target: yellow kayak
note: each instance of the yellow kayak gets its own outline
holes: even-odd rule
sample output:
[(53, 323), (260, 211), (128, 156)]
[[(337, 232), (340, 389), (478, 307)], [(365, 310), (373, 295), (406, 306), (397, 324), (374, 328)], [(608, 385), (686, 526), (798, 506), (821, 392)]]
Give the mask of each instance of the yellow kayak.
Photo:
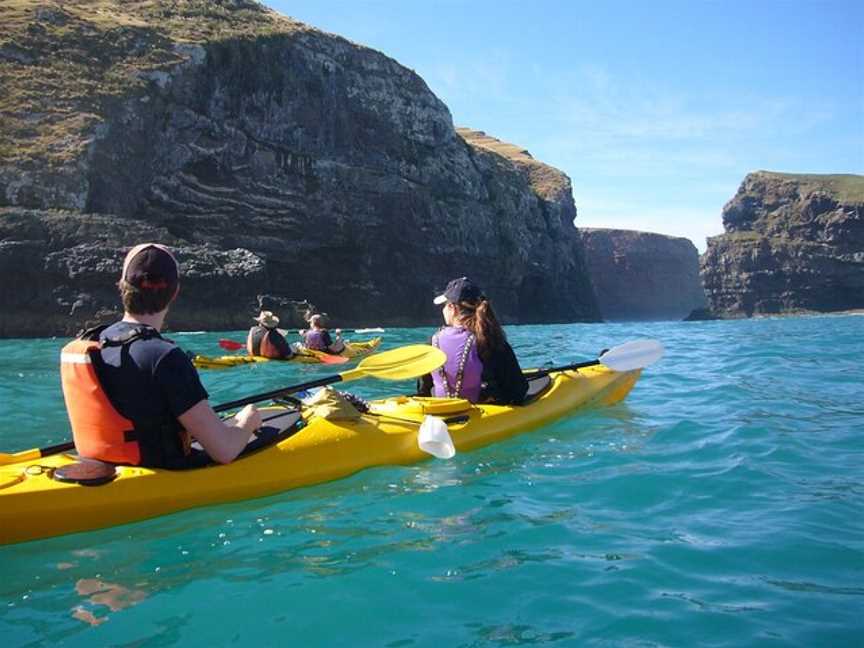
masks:
[(546, 386), (523, 406), (473, 405), (462, 399), (397, 397), (371, 402), (370, 411), (354, 420), (330, 420), (283, 407), (262, 408), (268, 432), (276, 438), (269, 444), (228, 464), (178, 471), (119, 466), (113, 482), (87, 486), (54, 480), (54, 470), (76, 462), (76, 455), (60, 454), (0, 466), (0, 544), (14, 543), (128, 523), (196, 507), (269, 495), (292, 488), (311, 485), (344, 477), (371, 466), (409, 464), (429, 458), (418, 446), (418, 430), (425, 415), (432, 414), (445, 420), (457, 451), (468, 451), (540, 426), (588, 406), (612, 405), (624, 399), (639, 378), (641, 370), (617, 372), (602, 366), (552, 373), (548, 379), (531, 380), (533, 390)]
[(376, 350), (381, 342), (381, 338), (377, 337), (366, 341), (354, 342), (346, 342), (344, 351), (338, 357), (318, 351), (301, 347), (295, 356), (286, 360), (273, 359), (259, 356), (253, 356), (242, 354), (215, 356), (196, 355), (191, 359), (195, 367), (203, 369), (224, 369), (253, 363), (268, 362), (289, 362), (312, 363), (323, 363), (325, 356), (350, 359), (368, 354)]

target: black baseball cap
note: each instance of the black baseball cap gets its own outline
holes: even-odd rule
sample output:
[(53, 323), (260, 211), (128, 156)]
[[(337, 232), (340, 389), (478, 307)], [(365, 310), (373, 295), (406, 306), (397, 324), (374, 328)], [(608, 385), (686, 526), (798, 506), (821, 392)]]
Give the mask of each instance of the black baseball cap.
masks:
[(176, 288), (179, 280), (179, 269), (176, 259), (167, 247), (154, 243), (146, 243), (134, 246), (127, 254), (123, 264), (122, 279), (141, 290), (159, 290)]
[(462, 277), (449, 282), (443, 294), (436, 297), (433, 301), (434, 304), (443, 304), (446, 302), (452, 303), (469, 302), (469, 303), (478, 301), (484, 298), (483, 291), (476, 284), (466, 277)]

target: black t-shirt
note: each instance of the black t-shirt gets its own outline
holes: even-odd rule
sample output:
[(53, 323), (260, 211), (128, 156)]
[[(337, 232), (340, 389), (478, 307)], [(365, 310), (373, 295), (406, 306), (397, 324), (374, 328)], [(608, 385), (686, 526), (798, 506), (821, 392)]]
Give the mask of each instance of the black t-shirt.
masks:
[[(110, 346), (102, 350), (101, 355), (103, 361), (99, 369), (99, 378), (106, 393), (120, 414), (131, 419), (176, 419), (208, 396), (192, 363), (182, 350), (171, 342), (159, 337), (139, 339), (126, 346)], [(99, 337), (102, 341), (124, 335), (136, 328), (150, 328), (139, 324), (121, 321), (106, 328)]]

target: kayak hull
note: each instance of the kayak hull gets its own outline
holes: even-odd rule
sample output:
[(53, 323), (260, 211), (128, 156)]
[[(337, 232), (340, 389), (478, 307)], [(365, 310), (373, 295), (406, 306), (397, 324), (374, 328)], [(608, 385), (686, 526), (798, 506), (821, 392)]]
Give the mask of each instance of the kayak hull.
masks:
[[(51, 478), (52, 470), (77, 461), (76, 455), (62, 454), (0, 466), (0, 544), (14, 543), (129, 523), (195, 507), (259, 497), (340, 478), (372, 466), (409, 464), (430, 458), (417, 445), (418, 429), (425, 415), (431, 413), (451, 421), (448, 428), (457, 451), (471, 450), (540, 426), (586, 407), (610, 405), (624, 399), (638, 379), (640, 371), (618, 373), (598, 366), (579, 371), (552, 374), (549, 387), (531, 403), (523, 406), (475, 405), (452, 399), (420, 399), (401, 397), (372, 402), (371, 412), (351, 421), (332, 421), (312, 416), (299, 431), (273, 445), (257, 451), (228, 464), (183, 471), (172, 471), (122, 466), (115, 481), (97, 487), (57, 482)], [(267, 425), (297, 428), (298, 413), (276, 407), (262, 409), (264, 417), (280, 414), (280, 419)]]

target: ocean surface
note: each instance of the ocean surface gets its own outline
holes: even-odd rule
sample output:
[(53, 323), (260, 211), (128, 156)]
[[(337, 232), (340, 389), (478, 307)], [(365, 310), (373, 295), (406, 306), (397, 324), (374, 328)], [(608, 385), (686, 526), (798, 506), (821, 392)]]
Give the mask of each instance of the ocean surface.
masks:
[[(305, 646), (462, 647), (531, 645), (582, 646), (863, 646), (864, 635), (864, 316), (838, 315), (740, 321), (595, 324), (508, 327), (509, 337), (524, 367), (592, 359), (602, 349), (631, 339), (658, 338), (668, 355), (647, 370), (626, 401), (612, 408), (576, 413), (549, 426), (479, 450), (412, 466), (370, 469), (338, 481), (235, 504), (204, 508), (110, 529), (0, 548), (0, 646)], [(68, 440), (57, 366), (62, 339), (0, 340), (0, 450), (9, 452)], [(274, 363), (201, 374), (214, 404), (332, 373), (327, 367)], [(218, 338), (243, 339), (244, 332), (170, 334), (182, 347), (202, 354), (219, 355)], [(412, 385), (366, 379), (343, 387), (366, 398), (406, 392)], [(432, 329), (387, 329), (382, 349), (425, 340)]]

